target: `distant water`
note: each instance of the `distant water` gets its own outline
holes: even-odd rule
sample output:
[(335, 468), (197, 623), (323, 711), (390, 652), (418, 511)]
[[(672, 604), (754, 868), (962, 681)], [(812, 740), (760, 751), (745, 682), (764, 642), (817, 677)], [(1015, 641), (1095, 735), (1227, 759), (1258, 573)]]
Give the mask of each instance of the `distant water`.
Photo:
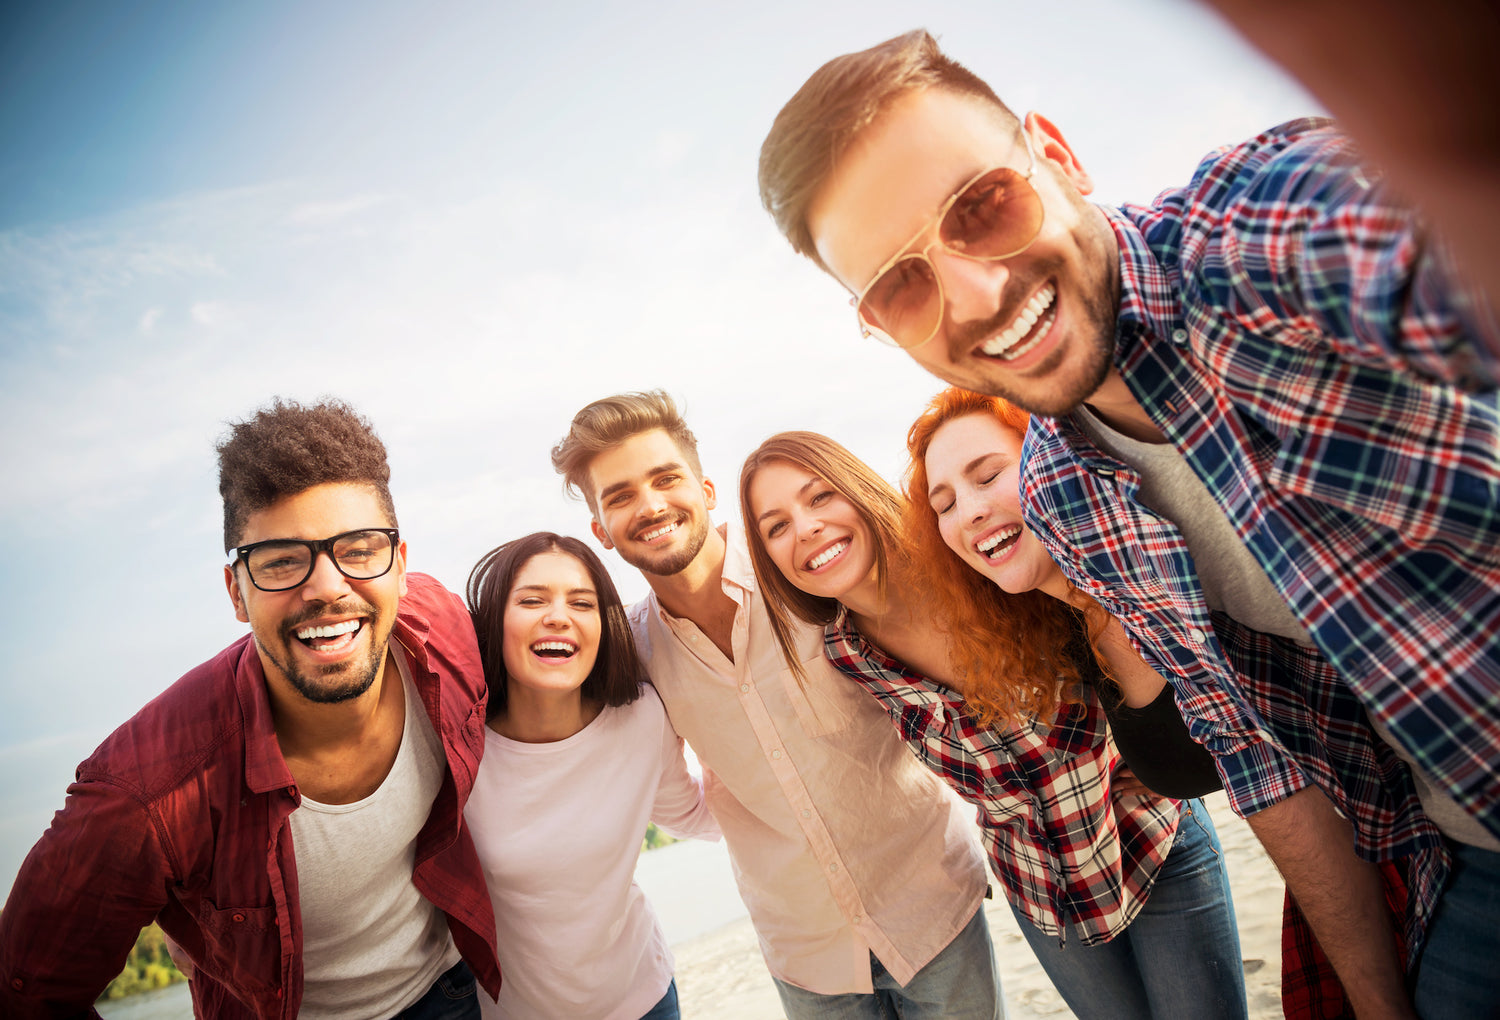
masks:
[[(747, 916), (736, 888), (727, 850), (723, 843), (688, 840), (643, 853), (638, 860), (635, 877), (659, 915), (669, 944), (675, 946)], [(106, 1020), (192, 1020), (192, 1004), (186, 982), (165, 988), (99, 1004), (97, 1009)]]
[(107, 1020), (193, 1020), (192, 1003), (188, 984), (184, 982), (163, 988), (97, 1004), (98, 1013)]
[(658, 914), (669, 944), (674, 946), (720, 928), (747, 915), (736, 886), (727, 849), (724, 843), (689, 840), (656, 849), (640, 855), (636, 868), (636, 879)]

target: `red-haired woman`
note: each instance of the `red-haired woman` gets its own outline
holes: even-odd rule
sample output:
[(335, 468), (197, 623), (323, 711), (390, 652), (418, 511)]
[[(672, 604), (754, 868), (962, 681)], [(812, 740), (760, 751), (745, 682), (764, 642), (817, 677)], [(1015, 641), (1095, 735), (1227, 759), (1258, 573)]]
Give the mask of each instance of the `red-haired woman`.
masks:
[[(1080, 1018), (1244, 1017), (1247, 1010), (1233, 910), (1216, 835), (1200, 802), (1175, 800), (1147, 788), (1124, 771), (1103, 710), (1121, 697), (1103, 677), (1075, 612), (1041, 592), (1006, 604), (1004, 629), (915, 583), (917, 559), (901, 536), (904, 501), (891, 486), (839, 444), (815, 433), (795, 432), (773, 436), (747, 458), (740, 479), (741, 506), (758, 583), (792, 671), (800, 668), (785, 639), (791, 617), (825, 625), (825, 649), (831, 662), (879, 700), (914, 753), (978, 808), (977, 816), (993, 869), (1032, 949), (1069, 1006)], [(1139, 771), (1181, 781), (1191, 796), (1202, 792), (1206, 779), (1179, 719), (1187, 767), (1157, 758), (1157, 743), (1145, 746)], [(1127, 669), (1119, 690), (1149, 679)]]

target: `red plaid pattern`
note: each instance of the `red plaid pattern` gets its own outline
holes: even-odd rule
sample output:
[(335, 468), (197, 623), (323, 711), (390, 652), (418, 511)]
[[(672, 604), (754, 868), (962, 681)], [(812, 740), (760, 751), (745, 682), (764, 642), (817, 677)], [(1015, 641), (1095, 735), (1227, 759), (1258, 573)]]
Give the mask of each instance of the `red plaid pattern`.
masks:
[(977, 818), (992, 870), (1011, 902), (1040, 930), (1064, 943), (1066, 924), (1073, 924), (1087, 946), (1107, 942), (1126, 928), (1145, 903), (1173, 840), (1180, 815), (1177, 801), (1155, 795), (1114, 800), (1110, 778), (1120, 762), (1101, 706), (1090, 687), (1084, 704), (1062, 706), (1051, 726), (1029, 723), (998, 730), (981, 728), (967, 711), (961, 696), (912, 671), (866, 642), (844, 615), (825, 630), (825, 653), (837, 668), (867, 689), (887, 711), (908, 748), (978, 810)]

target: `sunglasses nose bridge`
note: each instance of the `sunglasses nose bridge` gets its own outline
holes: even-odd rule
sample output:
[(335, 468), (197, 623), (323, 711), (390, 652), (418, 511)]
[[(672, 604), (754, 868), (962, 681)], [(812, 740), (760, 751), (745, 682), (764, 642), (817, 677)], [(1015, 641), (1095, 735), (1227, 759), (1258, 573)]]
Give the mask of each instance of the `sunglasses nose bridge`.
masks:
[(986, 319), (997, 313), (1003, 300), (1003, 292), (1012, 268), (1006, 259), (974, 255), (941, 244), (936, 253), (923, 252), (932, 269), (932, 277), (937, 293), (937, 322), (939, 326), (947, 322), (962, 323)]

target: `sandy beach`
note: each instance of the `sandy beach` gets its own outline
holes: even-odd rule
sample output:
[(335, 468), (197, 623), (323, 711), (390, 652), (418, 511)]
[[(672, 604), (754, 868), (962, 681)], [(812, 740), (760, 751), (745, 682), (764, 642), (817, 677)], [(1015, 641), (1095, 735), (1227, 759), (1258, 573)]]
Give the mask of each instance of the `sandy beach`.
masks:
[[(1206, 799), (1226, 855), (1239, 929), (1251, 1020), (1280, 1018), (1280, 938), (1283, 886), (1280, 877), (1245, 822), (1232, 814), (1222, 793)], [(677, 980), (683, 1016), (689, 1020), (785, 1020), (780, 1002), (760, 954), (752, 926), (745, 917), (675, 945)], [(1002, 902), (988, 902), (985, 909), (1000, 966), (1009, 1015), (1013, 1020), (1072, 1017), (1025, 942), (1008, 907)]]

